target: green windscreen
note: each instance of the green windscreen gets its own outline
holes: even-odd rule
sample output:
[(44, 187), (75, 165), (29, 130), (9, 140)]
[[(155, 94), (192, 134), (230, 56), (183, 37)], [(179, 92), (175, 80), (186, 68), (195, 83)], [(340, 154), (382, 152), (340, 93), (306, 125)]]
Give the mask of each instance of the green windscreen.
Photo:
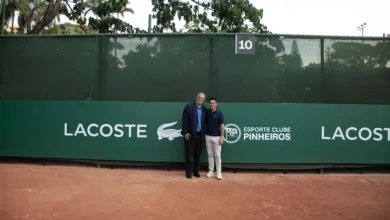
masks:
[(320, 36), (305, 36), (299, 37), (272, 35), (255, 35), (255, 55), (235, 55), (235, 35), (186, 35), (149, 35), (47, 36), (0, 37), (0, 99), (9, 100), (85, 100), (108, 101), (146, 101), (179, 102), (193, 100), (198, 92), (205, 92), (208, 97), (215, 96), (222, 102), (263, 103), (309, 103), (390, 104), (390, 38), (369, 39), (324, 37)]

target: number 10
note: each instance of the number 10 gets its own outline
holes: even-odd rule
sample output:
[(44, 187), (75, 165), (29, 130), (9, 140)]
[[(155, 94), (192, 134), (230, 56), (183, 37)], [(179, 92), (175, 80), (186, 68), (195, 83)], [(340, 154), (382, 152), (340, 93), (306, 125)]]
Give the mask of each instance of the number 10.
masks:
[(252, 49), (253, 45), (252, 41), (248, 40), (245, 41), (245, 44), (243, 40), (242, 40), (240, 41), (239, 42), (239, 49), (242, 49), (240, 50), (244, 49), (248, 50)]

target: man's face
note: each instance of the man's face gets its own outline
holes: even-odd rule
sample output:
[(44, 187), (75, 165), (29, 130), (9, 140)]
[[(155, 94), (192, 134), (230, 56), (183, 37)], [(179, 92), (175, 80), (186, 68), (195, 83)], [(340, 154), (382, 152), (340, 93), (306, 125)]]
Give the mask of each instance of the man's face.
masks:
[(215, 100), (211, 100), (210, 99), (209, 104), (211, 110), (215, 110), (217, 106), (217, 102)]
[(197, 99), (197, 103), (198, 105), (202, 105), (203, 104), (205, 99), (205, 95), (203, 94), (198, 94)]

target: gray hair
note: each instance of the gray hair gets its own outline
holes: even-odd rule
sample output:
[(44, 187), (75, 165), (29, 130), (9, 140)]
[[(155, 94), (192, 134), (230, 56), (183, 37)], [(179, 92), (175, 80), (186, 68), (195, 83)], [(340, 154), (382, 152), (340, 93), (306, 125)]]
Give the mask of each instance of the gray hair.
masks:
[(203, 97), (206, 98), (206, 97), (205, 93), (201, 92), (199, 92), (196, 97), (196, 98), (201, 95), (205, 96)]

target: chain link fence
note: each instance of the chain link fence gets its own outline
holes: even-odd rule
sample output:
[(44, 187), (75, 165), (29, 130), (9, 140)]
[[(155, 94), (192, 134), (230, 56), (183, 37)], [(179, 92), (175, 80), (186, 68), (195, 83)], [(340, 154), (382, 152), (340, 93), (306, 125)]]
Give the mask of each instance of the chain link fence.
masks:
[(221, 35), (209, 35), (184, 34), (170, 35), (165, 34), (155, 35), (144, 35), (43, 36), (9, 37), (0, 37), (0, 99), (23, 100), (85, 100), (108, 101), (168, 101), (177, 102), (193, 100), (198, 92), (205, 92), (207, 96), (215, 96), (222, 102), (269, 103), (336, 103), (359, 104), (390, 104), (390, 38), (357, 38), (314, 36), (255, 35), (255, 55), (235, 55), (235, 36), (227, 34)]

